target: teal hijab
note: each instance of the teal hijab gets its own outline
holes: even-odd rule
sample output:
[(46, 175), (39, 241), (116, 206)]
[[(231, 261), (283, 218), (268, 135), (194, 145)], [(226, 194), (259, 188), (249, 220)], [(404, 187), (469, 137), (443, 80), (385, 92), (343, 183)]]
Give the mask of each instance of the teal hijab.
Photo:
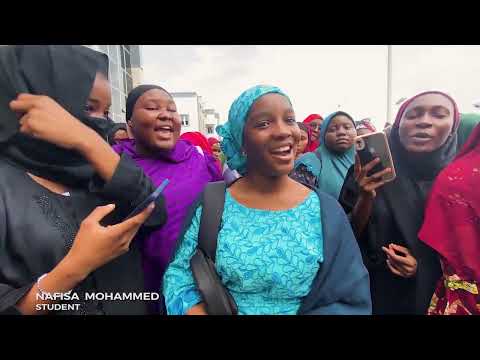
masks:
[(325, 139), (326, 132), (332, 120), (339, 115), (343, 115), (351, 119), (354, 127), (355, 125), (353, 118), (347, 113), (339, 111), (329, 115), (322, 124), (320, 135), (321, 144), (315, 152), (306, 153), (295, 161), (295, 169), (301, 164), (304, 164), (310, 172), (316, 176), (318, 180), (318, 186), (319, 190), (329, 194), (338, 199), (346, 175), (349, 169), (355, 163), (355, 149), (354, 145), (344, 153), (340, 154), (334, 152), (327, 147)]
[(232, 104), (229, 111), (228, 121), (225, 124), (216, 126), (216, 131), (222, 138), (220, 145), (227, 162), (228, 167), (232, 170), (236, 170), (242, 176), (246, 174), (247, 168), (247, 157), (242, 153), (244, 128), (250, 109), (255, 102), (257, 100), (264, 95), (271, 93), (277, 93), (285, 96), (291, 104), (291, 102), (287, 95), (281, 91), (278, 87), (266, 85), (257, 85), (243, 92)]

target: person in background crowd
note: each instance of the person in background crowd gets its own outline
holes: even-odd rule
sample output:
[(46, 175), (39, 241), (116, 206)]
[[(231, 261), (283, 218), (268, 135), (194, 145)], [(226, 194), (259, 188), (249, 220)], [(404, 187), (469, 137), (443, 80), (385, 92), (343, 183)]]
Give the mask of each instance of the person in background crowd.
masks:
[(211, 145), (213, 153), (218, 155), (216, 157), (221, 163), (222, 167), (222, 175), (226, 183), (229, 184), (233, 182), (240, 177), (240, 176), (236, 170), (231, 170), (225, 160), (225, 156), (221, 150), (220, 141), (214, 137), (210, 137), (208, 140)]
[(209, 137), (207, 140), (211, 147), (213, 155), (221, 164), (223, 168), (224, 162), (224, 160), (223, 155), (221, 151), (220, 145), (220, 141), (217, 139), (213, 137)]
[(310, 143), (305, 152), (312, 152), (316, 150), (319, 146), (320, 144), (319, 136), (323, 121), (323, 118), (318, 114), (312, 114), (310, 115), (304, 119), (303, 123), (309, 126), (309, 127), (311, 131), (311, 136)]
[(457, 106), (451, 97), (439, 91), (429, 91), (417, 95), (402, 104), (399, 110), (390, 134), (388, 138), (396, 172), (396, 180), (385, 183), (382, 176), (392, 170), (388, 168), (370, 176), (369, 171), (378, 163), (378, 158), (363, 167), (357, 161), (355, 169), (350, 169), (341, 193), (340, 200), (346, 211), (351, 214), (352, 224), (366, 265), (370, 273), (373, 309), (373, 314), (426, 314), (437, 281), (441, 275), (439, 259), (433, 250), (418, 240), (418, 234), (423, 220), (425, 203), (433, 182), (441, 170), (452, 161), (457, 149), (457, 129), (459, 125), (459, 115)]
[(213, 156), (212, 148), (211, 147), (206, 137), (201, 133), (197, 131), (193, 132), (186, 132), (181, 134), (179, 138), (180, 139), (188, 141), (191, 144), (197, 147), (197, 148), (201, 154), (208, 154)]
[[(164, 191), (167, 209), (167, 222), (162, 228), (146, 236), (139, 235), (142, 239), (143, 265), (147, 289), (159, 292), (164, 271), (171, 256), (189, 207), (199, 195), (208, 182), (223, 180), (216, 162), (211, 156), (204, 156), (188, 141), (179, 139), (181, 128), (181, 122), (174, 99), (165, 89), (155, 85), (140, 85), (129, 93), (126, 104), (126, 119), (134, 139), (121, 140), (113, 148), (120, 154), (127, 154), (152, 180), (155, 186), (159, 186), (167, 178), (170, 182)], [(150, 311), (157, 313), (164, 310), (156, 304)]]
[(295, 169), (291, 176), (295, 179), (311, 187), (316, 188), (338, 199), (346, 175), (349, 168), (354, 164), (355, 154), (354, 142), (356, 135), (355, 125), (354, 121), (350, 115), (344, 112), (339, 111), (328, 116), (323, 123), (320, 135), (320, 140), (321, 144), (316, 151), (305, 154), (295, 161)]
[[(315, 192), (287, 177), (294, 165), (295, 151), (300, 135), (290, 100), (279, 88), (264, 85), (251, 88), (242, 93), (231, 106), (227, 123), (216, 128), (222, 139), (222, 148), (230, 168), (238, 171), (243, 176), (227, 188), (221, 226), (216, 253), (216, 267), (223, 282), (234, 298), (240, 314), (320, 314), (369, 314), (371, 310), (368, 274), (362, 262), (361, 255), (345, 213), (334, 199), (320, 192)], [(186, 231), (180, 239), (178, 249), (165, 274), (164, 285), (167, 313), (173, 315), (192, 314), (206, 314), (206, 310), (192, 276), (189, 262), (196, 249), (200, 218), (203, 207), (200, 201), (192, 207), (192, 214), (186, 223)]]
[(198, 132), (186, 132), (180, 135), (180, 139), (185, 140), (189, 142), (197, 148), (197, 149), (202, 155), (210, 157), (215, 160), (220, 172), (222, 169), (221, 163), (213, 154), (213, 150), (208, 140), (202, 133)]
[[(0, 217), (0, 314), (146, 314), (145, 301), (126, 302), (85, 298), (85, 293), (99, 292), (144, 293), (144, 286), (139, 253), (136, 242), (131, 241), (143, 222), (145, 228), (153, 229), (165, 223), (165, 211), (163, 197), (159, 198), (153, 211), (151, 206), (136, 216), (124, 221), (125, 217), (155, 189), (150, 181), (130, 159), (118, 156), (105, 141), (106, 136), (103, 118), (95, 118), (84, 113), (88, 97), (94, 96), (92, 89), (94, 82), (104, 81), (101, 69), (107, 66), (107, 56), (81, 46), (4, 46), (0, 50)], [(57, 298), (52, 295), (71, 291), (79, 298), (72, 300)], [(55, 311), (55, 305), (69, 305), (64, 311)]]
[(443, 275), (438, 282), (428, 310), (428, 315), (465, 315), (469, 314), (480, 315), (480, 297), (479, 293), (480, 281), (480, 194), (478, 187), (480, 176), (480, 126), (477, 125), (464, 147), (453, 162), (444, 169), (437, 177), (433, 186), (426, 206), (424, 223), (419, 233), (420, 240), (439, 253)]
[(127, 125), (124, 123), (114, 123), (111, 128), (107, 135), (107, 140), (111, 146), (115, 145), (118, 141), (122, 140), (129, 139), (128, 131), (127, 129)]
[(359, 136), (367, 134), (376, 132), (376, 129), (369, 118), (367, 118), (356, 122), (355, 124), (356, 126), (357, 136)]
[[(114, 145), (119, 140), (128, 138), (127, 128), (125, 123), (116, 123), (109, 117), (111, 104), (111, 89), (108, 77), (108, 65), (106, 66), (100, 66), (97, 72), (97, 76), (95, 79), (93, 86), (86, 103), (85, 110), (86, 114), (94, 118), (105, 120), (99, 122), (99, 126), (102, 126), (107, 136), (106, 140), (110, 145)], [(82, 50), (80, 51), (89, 51), (87, 50)]]
[(388, 122), (386, 122), (384, 127), (383, 131), (387, 136), (387, 138), (390, 134), (390, 132), (392, 128), (392, 124), (391, 124)]
[(296, 159), (300, 157), (301, 155), (305, 153), (310, 143), (311, 133), (311, 131), (309, 127), (303, 123), (299, 122), (297, 122), (297, 124), (300, 129), (300, 133), (301, 135), (299, 143), (296, 152)]
[(460, 150), (466, 142), (476, 125), (480, 123), (480, 114), (476, 113), (465, 113), (460, 115), (460, 124), (458, 130), (458, 144), (457, 149)]

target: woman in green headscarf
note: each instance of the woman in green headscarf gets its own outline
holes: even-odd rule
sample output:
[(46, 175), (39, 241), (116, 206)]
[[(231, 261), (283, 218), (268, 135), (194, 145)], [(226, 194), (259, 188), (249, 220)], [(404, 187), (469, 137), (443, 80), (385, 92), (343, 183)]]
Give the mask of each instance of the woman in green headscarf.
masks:
[(305, 154), (296, 161), (294, 170), (290, 176), (296, 180), (331, 195), (337, 199), (341, 190), (346, 175), (349, 168), (354, 164), (355, 158), (354, 140), (356, 136), (356, 132), (354, 120), (349, 114), (339, 111), (328, 116), (323, 122), (320, 137), (320, 146), (316, 151)]
[(459, 151), (470, 135), (475, 127), (480, 123), (480, 114), (472, 113), (460, 114), (460, 124), (457, 133), (458, 138), (457, 147), (457, 151)]

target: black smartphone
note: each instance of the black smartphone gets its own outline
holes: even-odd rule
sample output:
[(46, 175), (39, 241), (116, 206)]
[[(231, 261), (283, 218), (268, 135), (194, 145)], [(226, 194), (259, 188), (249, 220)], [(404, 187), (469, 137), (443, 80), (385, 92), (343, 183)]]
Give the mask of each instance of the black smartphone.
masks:
[(150, 203), (155, 202), (159, 195), (163, 192), (164, 188), (168, 185), (169, 181), (168, 179), (165, 179), (158, 188), (141, 203), (124, 219), (126, 220), (137, 215), (142, 212), (145, 208), (147, 208)]
[(360, 160), (361, 165), (364, 166), (376, 158), (380, 158), (380, 162), (366, 174), (370, 176), (389, 167), (393, 170), (391, 172), (383, 176), (383, 180), (388, 182), (394, 180), (396, 176), (393, 161), (386, 136), (383, 132), (375, 132), (373, 133), (367, 134), (360, 136), (355, 139), (355, 148)]

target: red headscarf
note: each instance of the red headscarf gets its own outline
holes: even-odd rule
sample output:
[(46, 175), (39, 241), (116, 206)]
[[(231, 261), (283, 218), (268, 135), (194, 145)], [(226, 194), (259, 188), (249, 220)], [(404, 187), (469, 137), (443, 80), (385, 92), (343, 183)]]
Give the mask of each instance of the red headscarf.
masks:
[(206, 153), (211, 155), (213, 154), (211, 146), (209, 142), (205, 136), (199, 132), (185, 132), (180, 136), (180, 140), (181, 139), (189, 141), (192, 145), (198, 146)]
[(468, 140), (453, 162), (444, 169), (438, 176), (432, 188), (426, 208), (424, 223), (418, 236), (421, 240), (439, 253), (453, 271), (464, 280), (480, 282), (480, 192), (477, 187), (480, 182), (480, 126), (476, 126)]
[[(208, 156), (214, 157), (211, 145), (211, 140), (206, 138), (202, 133), (198, 132), (185, 132), (180, 136), (180, 140), (181, 139), (189, 141), (192, 145), (198, 146), (202, 149), (204, 153), (210, 155)], [(215, 160), (220, 171), (222, 171), (222, 166), (220, 161), (216, 159)], [(216, 138), (217, 142), (219, 142)]]
[(211, 137), (209, 137), (208, 140), (209, 145), (212, 147), (213, 147), (213, 145), (220, 142), (217, 138)]
[[(314, 141), (312, 141), (310, 142), (307, 147), (305, 151), (306, 152), (310, 152), (314, 151), (319, 147), (320, 143), (318, 139)], [(317, 119), (319, 119), (323, 120), (323, 118), (318, 114), (311, 114), (302, 122), (308, 126), (308, 124)]]
[(373, 132), (376, 132), (376, 129), (374, 125), (372, 124), (370, 119), (368, 118), (366, 118), (359, 121), (358, 120), (357, 126), (357, 130), (358, 130), (360, 126), (360, 129), (362, 125), (369, 130)]

